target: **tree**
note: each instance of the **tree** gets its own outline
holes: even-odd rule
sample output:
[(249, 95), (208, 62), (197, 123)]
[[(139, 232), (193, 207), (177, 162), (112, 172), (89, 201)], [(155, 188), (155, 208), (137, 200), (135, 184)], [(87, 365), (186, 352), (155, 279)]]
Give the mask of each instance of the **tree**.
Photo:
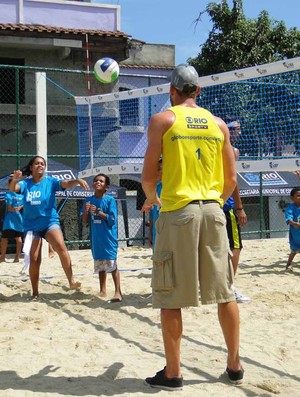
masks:
[(206, 42), (202, 46), (201, 52), (194, 58), (189, 58), (188, 63), (194, 66), (200, 75), (205, 75), (223, 72), (295, 57), (300, 55), (300, 32), (295, 28), (287, 29), (284, 22), (275, 20), (270, 17), (267, 11), (262, 11), (259, 15), (257, 19), (248, 19), (243, 12), (243, 0), (233, 0), (233, 7), (231, 10), (226, 0), (219, 2), (212, 2), (208, 4), (205, 10), (201, 12), (195, 22), (196, 24), (201, 21), (201, 17), (205, 12), (209, 15), (213, 24), (213, 27)]

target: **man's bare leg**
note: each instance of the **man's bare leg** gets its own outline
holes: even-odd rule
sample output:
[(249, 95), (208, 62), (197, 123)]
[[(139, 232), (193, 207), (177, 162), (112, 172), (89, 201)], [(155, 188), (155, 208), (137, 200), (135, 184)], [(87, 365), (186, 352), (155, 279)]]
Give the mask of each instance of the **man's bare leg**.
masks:
[(166, 365), (165, 376), (169, 378), (177, 377), (181, 377), (180, 366), (180, 348), (183, 328), (182, 323), (182, 318), (181, 309), (161, 309), (161, 322), (163, 339), (166, 359)]
[(239, 339), (240, 335), (239, 330), (239, 312), (237, 303), (234, 300), (233, 302), (223, 303), (218, 304), (218, 312), (219, 320), (223, 333), (228, 352), (227, 364), (228, 368), (235, 372), (241, 369), (241, 364), (239, 354)]
[(242, 250), (234, 248), (233, 250), (232, 248), (232, 263), (234, 272), (234, 276), (236, 273), (238, 268), (240, 255), (241, 251)]

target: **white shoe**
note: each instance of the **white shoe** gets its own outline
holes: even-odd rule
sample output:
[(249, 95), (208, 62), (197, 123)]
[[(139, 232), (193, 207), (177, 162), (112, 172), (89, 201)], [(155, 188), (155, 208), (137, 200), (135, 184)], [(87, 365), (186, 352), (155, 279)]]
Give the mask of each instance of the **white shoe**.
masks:
[(250, 303), (251, 301), (251, 299), (250, 298), (243, 295), (237, 290), (234, 291), (234, 292), (237, 304), (238, 303)]

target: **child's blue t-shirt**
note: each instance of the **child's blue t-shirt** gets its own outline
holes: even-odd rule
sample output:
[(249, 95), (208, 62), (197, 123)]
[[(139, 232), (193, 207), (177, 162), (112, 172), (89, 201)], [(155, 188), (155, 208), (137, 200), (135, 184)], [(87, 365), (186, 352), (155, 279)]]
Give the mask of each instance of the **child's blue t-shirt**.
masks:
[(38, 231), (47, 229), (52, 224), (59, 224), (59, 216), (56, 209), (56, 191), (61, 191), (65, 190), (61, 186), (61, 182), (54, 177), (46, 176), (38, 183), (34, 183), (33, 179), (29, 178), (18, 182), (21, 190), (20, 191), (24, 198), (23, 216), (24, 228), (25, 231)]
[(88, 218), (90, 233), (90, 239), (93, 258), (95, 260), (116, 260), (117, 256), (118, 242), (118, 229), (117, 224), (118, 220), (116, 200), (112, 197), (106, 194), (103, 198), (96, 198), (95, 196), (87, 197), (84, 201), (81, 211), (81, 216), (82, 216), (86, 202), (90, 202), (91, 205), (95, 205), (97, 209), (106, 214), (107, 220), (102, 219), (100, 216), (93, 214), (89, 211)]
[[(295, 227), (291, 225), (289, 225), (289, 237), (290, 249), (293, 250), (300, 250), (300, 227), (298, 228)], [(300, 222), (300, 207), (297, 207), (295, 203), (290, 203), (292, 204), (289, 204), (285, 211), (285, 219), (288, 225), (288, 220), (292, 220), (296, 222)]]
[[(155, 225), (157, 220), (159, 216), (160, 211), (160, 207), (156, 205), (154, 205), (150, 211), (150, 214), (152, 218), (152, 231), (151, 229), (152, 237), (152, 249), (154, 249), (156, 237), (156, 227)], [(158, 196), (159, 197), (160, 197), (162, 188), (162, 183), (160, 182), (158, 182), (156, 188), (156, 192)]]
[(5, 196), (6, 208), (5, 216), (4, 217), (2, 229), (5, 230), (11, 229), (19, 232), (23, 232), (24, 231), (23, 224), (23, 218), (21, 212), (12, 212), (8, 211), (8, 206), (10, 205), (14, 208), (21, 207), (23, 204), (23, 196), (20, 194), (13, 192), (7, 192)]

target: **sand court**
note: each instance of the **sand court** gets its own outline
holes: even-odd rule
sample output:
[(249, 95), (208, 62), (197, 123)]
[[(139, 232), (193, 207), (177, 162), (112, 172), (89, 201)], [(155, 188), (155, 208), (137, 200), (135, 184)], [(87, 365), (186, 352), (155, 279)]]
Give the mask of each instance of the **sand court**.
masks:
[(71, 251), (74, 273), (82, 284), (81, 291), (70, 291), (57, 255), (53, 258), (44, 260), (41, 267), (40, 298), (38, 302), (30, 302), (30, 283), (27, 276), (20, 273), (24, 263), (0, 263), (0, 302), (1, 312), (0, 335), (0, 397), (117, 396), (165, 395), (234, 397), (245, 396), (300, 396), (300, 352), (299, 335), (300, 313), (300, 255), (295, 257), (294, 271), (284, 271), (289, 249), (287, 238), (266, 240), (245, 240), (241, 258), (241, 264), (236, 280), (236, 287), (253, 301), (248, 304), (239, 304), (241, 320), (241, 356), (245, 370), (245, 381), (242, 386), (236, 387), (227, 384), (222, 374), (225, 368), (226, 356), (225, 346), (216, 313), (216, 305), (203, 306), (183, 310), (184, 330), (182, 345), (182, 372), (184, 379), (184, 388), (182, 392), (169, 392), (152, 389), (143, 382), (144, 378), (153, 375), (165, 365), (160, 326), (159, 311), (151, 308), (151, 249), (142, 247), (119, 248), (118, 262), (121, 273), (121, 284), (124, 300), (119, 303), (109, 303), (114, 291), (111, 275), (107, 277), (108, 296), (104, 299), (98, 298), (99, 286), (98, 275), (93, 274), (93, 262), (90, 250)]

